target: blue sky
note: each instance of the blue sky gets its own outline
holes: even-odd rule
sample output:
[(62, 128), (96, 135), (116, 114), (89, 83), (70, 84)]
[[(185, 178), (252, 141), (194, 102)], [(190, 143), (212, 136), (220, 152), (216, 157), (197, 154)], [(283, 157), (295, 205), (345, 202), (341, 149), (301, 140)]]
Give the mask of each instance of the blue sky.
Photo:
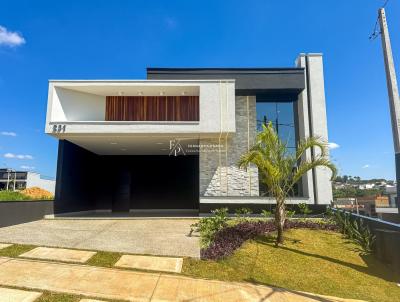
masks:
[[(394, 178), (394, 159), (387, 93), (380, 39), (370, 42), (368, 38), (374, 26), (378, 7), (385, 1), (377, 0), (331, 0), (190, 1), (2, 1), (0, 13), (0, 42), (0, 93), (0, 166), (33, 168), (47, 176), (55, 176), (58, 141), (44, 134), (44, 129), (48, 79), (145, 79), (145, 67), (292, 67), (298, 52), (322, 52), (324, 56), (329, 139), (339, 145), (331, 154), (341, 173), (369, 178), (376, 177)], [(386, 7), (396, 67), (400, 69), (400, 1), (390, 0)]]

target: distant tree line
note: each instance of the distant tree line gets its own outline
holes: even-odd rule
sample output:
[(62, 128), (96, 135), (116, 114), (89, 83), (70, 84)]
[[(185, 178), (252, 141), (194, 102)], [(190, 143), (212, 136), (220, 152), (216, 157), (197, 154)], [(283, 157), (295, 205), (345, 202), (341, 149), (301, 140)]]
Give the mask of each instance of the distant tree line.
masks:
[(358, 188), (352, 187), (347, 187), (343, 188), (336, 188), (338, 189), (333, 188), (333, 197), (334, 199), (338, 198), (353, 197), (374, 196), (381, 195), (384, 193), (384, 189), (378, 188), (370, 189), (366, 189), (362, 190)]
[(337, 176), (335, 180), (336, 183), (351, 184), (359, 184), (374, 183), (378, 183), (385, 182), (388, 184), (393, 184), (393, 180), (387, 180), (383, 178), (380, 178), (365, 180), (362, 179), (358, 176), (342, 175), (344, 176)]

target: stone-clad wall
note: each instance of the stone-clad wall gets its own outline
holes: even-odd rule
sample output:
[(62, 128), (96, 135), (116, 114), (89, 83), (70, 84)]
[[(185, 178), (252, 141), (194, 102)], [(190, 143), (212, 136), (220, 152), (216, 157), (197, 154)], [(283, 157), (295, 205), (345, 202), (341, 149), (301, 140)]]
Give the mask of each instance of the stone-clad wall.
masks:
[(254, 96), (237, 96), (235, 100), (236, 104), (235, 112), (236, 118), (236, 133), (227, 137), (224, 135), (219, 139), (200, 139), (200, 145), (209, 145), (219, 146), (214, 148), (206, 147), (200, 149), (200, 196), (259, 196), (258, 171), (256, 167), (250, 167), (246, 170), (238, 169), (237, 164), (240, 156), (252, 146), (256, 133), (256, 100)]

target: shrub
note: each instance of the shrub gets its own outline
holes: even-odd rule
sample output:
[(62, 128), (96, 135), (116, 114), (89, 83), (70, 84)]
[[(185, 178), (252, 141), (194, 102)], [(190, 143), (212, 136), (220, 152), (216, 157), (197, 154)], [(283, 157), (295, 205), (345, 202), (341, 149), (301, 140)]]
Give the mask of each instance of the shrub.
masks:
[(204, 248), (208, 247), (214, 239), (215, 234), (222, 229), (227, 226), (228, 216), (227, 218), (228, 211), (227, 207), (214, 210), (210, 213), (214, 216), (203, 218), (198, 222), (191, 225), (191, 229), (189, 235), (190, 237), (193, 232), (200, 232), (200, 247)]
[(292, 218), (295, 214), (296, 213), (293, 209), (293, 211), (290, 210), (286, 210), (286, 217), (288, 218)]
[(265, 222), (260, 221), (254, 222), (247, 221), (238, 224), (231, 227), (227, 227), (218, 232), (215, 236), (213, 241), (208, 248), (201, 250), (201, 258), (206, 259), (219, 259), (227, 256), (231, 254), (245, 242), (246, 240), (254, 238), (259, 235), (276, 230), (275, 225), (273, 221)]
[(264, 210), (261, 211), (261, 215), (265, 218), (270, 218), (272, 216), (272, 212), (264, 209)]
[(375, 242), (375, 235), (370, 231), (369, 227), (365, 225), (362, 219), (352, 218), (351, 214), (340, 210), (336, 210), (333, 214), (333, 219), (338, 225), (342, 233), (350, 239), (354, 241), (355, 243), (359, 244), (365, 253), (371, 253), (373, 249), (373, 246)]
[(310, 209), (308, 204), (304, 203), (299, 203), (298, 205), (300, 213), (304, 215), (304, 216), (308, 215), (312, 213), (312, 210)]
[(252, 210), (249, 208), (239, 208), (235, 210), (235, 214), (238, 219), (239, 219), (243, 218), (252, 214)]

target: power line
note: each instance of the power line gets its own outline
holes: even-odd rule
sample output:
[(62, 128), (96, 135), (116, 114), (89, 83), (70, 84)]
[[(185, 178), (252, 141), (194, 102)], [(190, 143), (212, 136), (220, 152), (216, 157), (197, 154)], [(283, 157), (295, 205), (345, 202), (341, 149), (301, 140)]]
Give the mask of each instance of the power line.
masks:
[[(377, 38), (381, 33), (381, 31), (379, 27), (379, 16), (378, 16), (375, 23), (372, 33), (369, 37), (369, 40), (373, 40)], [(383, 5), (382, 8), (385, 8), (389, 1), (390, 0), (386, 0)]]

